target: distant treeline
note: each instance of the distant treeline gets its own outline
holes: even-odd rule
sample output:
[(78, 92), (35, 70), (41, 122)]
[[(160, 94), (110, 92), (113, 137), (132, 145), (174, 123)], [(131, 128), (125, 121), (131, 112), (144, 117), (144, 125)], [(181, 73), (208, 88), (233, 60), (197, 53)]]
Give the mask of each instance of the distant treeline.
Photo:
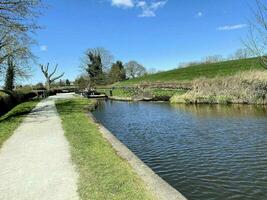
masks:
[(123, 62), (119, 60), (115, 61), (111, 53), (107, 50), (103, 48), (92, 48), (86, 50), (82, 60), (82, 64), (83, 74), (78, 77), (75, 81), (75, 84), (81, 89), (87, 88), (94, 87), (98, 85), (106, 85), (125, 80), (139, 77), (145, 75), (147, 72), (145, 68), (141, 64), (136, 61), (130, 61), (124, 64)]

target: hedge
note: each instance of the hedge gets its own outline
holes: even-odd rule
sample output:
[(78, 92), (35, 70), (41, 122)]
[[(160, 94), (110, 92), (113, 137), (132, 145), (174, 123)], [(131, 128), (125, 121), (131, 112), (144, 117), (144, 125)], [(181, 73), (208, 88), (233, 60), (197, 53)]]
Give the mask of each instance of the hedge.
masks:
[(63, 89), (59, 89), (55, 88), (48, 91), (44, 90), (38, 90), (30, 92), (8, 92), (1, 90), (2, 91), (7, 93), (9, 95), (4, 96), (0, 96), (0, 116), (4, 114), (20, 103), (31, 100), (32, 99), (38, 97), (45, 97), (53, 95), (55, 95), (58, 93), (70, 92), (74, 91), (74, 89), (70, 89), (68, 88), (64, 90), (64, 87)]
[(0, 116), (4, 114), (10, 110), (18, 104), (32, 99), (37, 96), (37, 94), (33, 92), (24, 93), (20, 93), (12, 92), (12, 93), (6, 96), (0, 96)]

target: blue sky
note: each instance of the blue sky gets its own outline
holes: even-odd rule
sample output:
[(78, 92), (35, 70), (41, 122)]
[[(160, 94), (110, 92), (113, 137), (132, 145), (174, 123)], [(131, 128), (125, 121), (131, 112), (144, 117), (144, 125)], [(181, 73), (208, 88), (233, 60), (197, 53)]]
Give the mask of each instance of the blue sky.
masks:
[[(155, 68), (159, 70), (167, 70), (177, 67), (179, 63), (195, 60), (199, 60), (205, 56), (219, 54), (226, 56), (242, 46), (241, 40), (247, 33), (247, 24), (252, 14), (249, 6), (253, 1), (243, 0), (128, 0), (45, 0), (44, 2), (49, 6), (38, 20), (43, 29), (38, 31), (35, 37), (38, 43), (33, 49), (34, 53), (39, 57), (38, 63), (44, 63), (59, 64), (59, 72), (65, 72), (65, 78), (72, 80), (76, 78), (81, 72), (80, 66), (82, 54), (87, 48), (102, 47), (106, 48), (113, 54), (115, 58), (126, 62), (130, 60), (136, 60), (142, 64), (147, 68)], [(26, 83), (36, 83), (44, 80), (39, 70), (37, 65), (33, 67), (34, 76)]]

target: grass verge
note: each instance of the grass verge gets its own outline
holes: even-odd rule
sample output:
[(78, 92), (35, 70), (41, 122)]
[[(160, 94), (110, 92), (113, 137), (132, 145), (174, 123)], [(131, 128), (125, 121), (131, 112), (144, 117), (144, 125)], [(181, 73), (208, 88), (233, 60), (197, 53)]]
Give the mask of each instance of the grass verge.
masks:
[(19, 125), (22, 121), (26, 114), (28, 114), (36, 105), (39, 101), (35, 100), (37, 101), (31, 101), (19, 104), (7, 113), (1, 117), (0, 118), (0, 148), (4, 142), (5, 141), (12, 135), (15, 130)]
[(131, 168), (129, 164), (118, 156), (115, 151), (108, 142), (104, 139), (99, 131), (97, 124), (88, 118), (85, 111), (85, 107), (94, 106), (95, 102), (91, 100), (78, 98), (77, 99), (65, 100), (60, 100), (56, 102), (57, 109), (61, 117), (65, 135), (67, 138), (71, 147), (71, 153), (73, 161), (76, 165), (79, 173), (78, 191), (81, 199), (85, 200), (89, 199), (92, 200), (107, 199), (126, 200), (139, 200), (154, 199), (152, 194), (146, 191), (144, 184)]

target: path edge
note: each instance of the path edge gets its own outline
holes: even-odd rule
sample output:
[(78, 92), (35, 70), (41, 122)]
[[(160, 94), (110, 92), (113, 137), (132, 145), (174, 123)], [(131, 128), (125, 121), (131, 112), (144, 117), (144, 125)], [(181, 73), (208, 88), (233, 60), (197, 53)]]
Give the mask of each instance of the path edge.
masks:
[(91, 112), (89, 112), (88, 116), (93, 122), (97, 124), (102, 135), (112, 146), (116, 151), (119, 156), (128, 162), (136, 174), (142, 179), (145, 184), (146, 188), (160, 200), (188, 200), (182, 194), (170, 185), (164, 180), (160, 177), (150, 168), (142, 161), (129, 149), (121, 142), (106, 128), (100, 123), (98, 122)]

